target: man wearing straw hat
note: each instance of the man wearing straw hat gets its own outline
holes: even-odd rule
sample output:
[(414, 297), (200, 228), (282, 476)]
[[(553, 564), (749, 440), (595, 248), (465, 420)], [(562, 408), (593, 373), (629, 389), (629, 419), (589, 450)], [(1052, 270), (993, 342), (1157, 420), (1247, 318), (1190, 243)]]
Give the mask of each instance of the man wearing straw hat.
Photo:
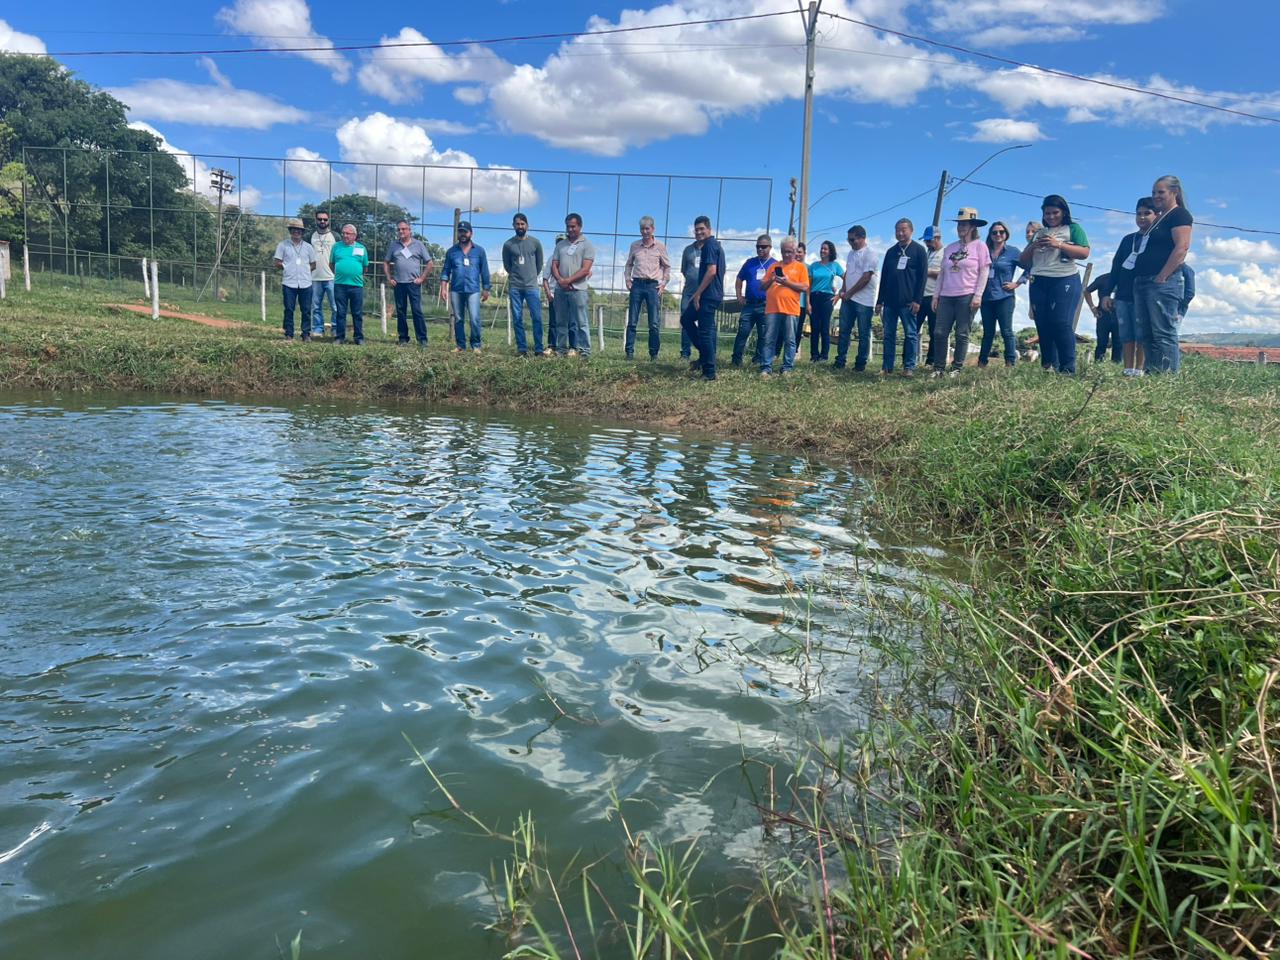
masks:
[(283, 271), (282, 280), (283, 305), (283, 333), (286, 340), (292, 341), (294, 336), (294, 314), (295, 306), (299, 311), (301, 340), (308, 343), (311, 338), (311, 298), (312, 272), (316, 267), (317, 258), (314, 248), (303, 239), (304, 225), (302, 219), (290, 218), (287, 222), (289, 237), (278, 244), (274, 254), (274, 265)]

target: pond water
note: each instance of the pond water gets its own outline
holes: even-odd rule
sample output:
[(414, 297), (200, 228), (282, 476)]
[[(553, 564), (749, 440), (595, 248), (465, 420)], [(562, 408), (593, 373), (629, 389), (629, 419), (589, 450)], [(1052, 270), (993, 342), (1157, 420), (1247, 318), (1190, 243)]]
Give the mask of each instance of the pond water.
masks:
[(464, 808), (503, 831), (528, 811), (557, 863), (618, 849), (622, 835), (612, 797), (624, 800), (628, 825), (665, 842), (697, 837), (709, 888), (750, 880), (765, 849), (743, 756), (785, 761), (810, 742), (861, 722), (878, 678), (857, 653), (869, 630), (884, 629), (863, 600), (913, 593), (917, 549), (885, 545), (861, 514), (868, 491), (856, 476), (832, 466), (743, 444), (575, 421), (326, 404), (165, 403), (122, 396), (75, 401), (0, 396), (0, 911), (0, 956), (126, 958), (273, 957), (301, 929), (305, 957), (500, 956), (508, 944), (486, 927), (496, 916), (489, 879), (511, 850), (454, 814), (407, 741), (413, 742)]

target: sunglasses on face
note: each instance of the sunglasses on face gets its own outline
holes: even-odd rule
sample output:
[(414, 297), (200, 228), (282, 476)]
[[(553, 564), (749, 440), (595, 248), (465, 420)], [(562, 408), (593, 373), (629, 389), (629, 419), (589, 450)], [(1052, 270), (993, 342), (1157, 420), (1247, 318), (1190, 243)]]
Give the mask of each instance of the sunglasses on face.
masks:
[(755, 249), (762, 250), (766, 250), (771, 248), (771, 244), (757, 244)]
[(328, 223), (330, 219), (326, 218), (317, 218), (317, 222), (320, 223)]

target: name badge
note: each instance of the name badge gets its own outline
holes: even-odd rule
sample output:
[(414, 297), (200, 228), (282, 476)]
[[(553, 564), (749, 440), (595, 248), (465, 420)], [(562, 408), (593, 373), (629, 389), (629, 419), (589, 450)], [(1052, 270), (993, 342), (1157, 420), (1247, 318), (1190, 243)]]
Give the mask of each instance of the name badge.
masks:
[(1131, 254), (1122, 262), (1122, 269), (1133, 270), (1136, 268), (1137, 256), (1137, 252)]
[(694, 269), (700, 269), (701, 263), (701, 258), (700, 254), (693, 257), (693, 263)]
[(576, 253), (578, 248), (578, 242), (574, 242), (567, 245), (566, 250), (571, 255)]
[(525, 258), (523, 255), (519, 255), (517, 261), (518, 265), (525, 265)]
[(470, 265), (470, 261), (469, 257), (464, 257), (463, 260), (463, 265), (467, 267), (471, 266)]
[(756, 281), (762, 281), (765, 277), (766, 272), (764, 268), (758, 268), (755, 273), (755, 277)]
[(1145, 250), (1147, 246), (1149, 235), (1141, 235), (1135, 254), (1142, 254)]
[(908, 267), (909, 258), (905, 255), (901, 255), (898, 260), (897, 266), (896, 270), (904, 270)]

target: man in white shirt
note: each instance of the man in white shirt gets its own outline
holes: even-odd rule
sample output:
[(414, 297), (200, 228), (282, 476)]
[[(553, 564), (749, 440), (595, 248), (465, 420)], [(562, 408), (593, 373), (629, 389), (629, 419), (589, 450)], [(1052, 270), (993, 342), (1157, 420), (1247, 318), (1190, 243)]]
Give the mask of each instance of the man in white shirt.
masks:
[(323, 308), (327, 298), (332, 325), (335, 308), (334, 274), (330, 266), (330, 256), (338, 241), (330, 226), (330, 214), (326, 211), (320, 210), (315, 213), (315, 228), (309, 241), (316, 255), (316, 265), (312, 273), (312, 293), (311, 334), (317, 336), (324, 336), (324, 319)]
[[(934, 360), (934, 337), (936, 316), (932, 308), (932, 298), (936, 290), (942, 266), (942, 256), (943, 244), (940, 232), (932, 225), (925, 228), (921, 238), (928, 252), (927, 278), (924, 290), (924, 297), (917, 317), (922, 338), (927, 331), (929, 338), (926, 365), (931, 366)], [(903, 349), (905, 362), (906, 343), (904, 339)]]
[(858, 347), (854, 369), (856, 373), (864, 371), (870, 355), (871, 325), (876, 299), (876, 276), (879, 260), (867, 244), (865, 227), (856, 225), (849, 229), (847, 237), (851, 250), (847, 258), (843, 289), (839, 295), (841, 302), (840, 327), (836, 359), (832, 368), (841, 369), (845, 367), (853, 327), (856, 321), (858, 331)]
[(311, 275), (316, 265), (316, 254), (310, 244), (303, 239), (304, 224), (300, 219), (290, 218), (287, 223), (289, 238), (278, 243), (274, 256), (274, 265), (282, 271), (282, 288), (284, 308), (283, 322), (284, 338), (292, 342), (294, 334), (294, 314), (295, 306), (299, 311), (299, 328), (303, 342), (310, 342), (311, 293)]

